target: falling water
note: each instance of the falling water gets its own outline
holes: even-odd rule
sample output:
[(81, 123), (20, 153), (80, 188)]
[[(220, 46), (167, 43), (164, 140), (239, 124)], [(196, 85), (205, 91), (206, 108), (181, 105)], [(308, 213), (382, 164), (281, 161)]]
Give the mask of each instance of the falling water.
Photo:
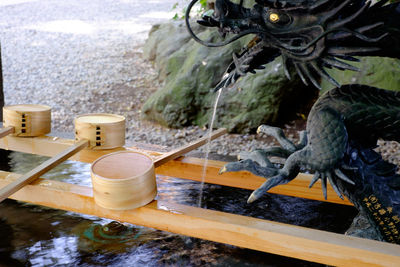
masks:
[(222, 92), (223, 88), (218, 91), (218, 92), (217, 96), (215, 100), (214, 107), (211, 119), (210, 126), (209, 124), (208, 139), (206, 145), (206, 150), (205, 159), (202, 172), (202, 176), (200, 188), (200, 192), (198, 202), (198, 207), (201, 207), (202, 203), (203, 188), (204, 186), (205, 177), (208, 163), (208, 159), (211, 147), (211, 137), (213, 129), (213, 127), (216, 115), (216, 112), (220, 96)]
[[(211, 147), (211, 136), (215, 119), (216, 113), (217, 108), (220, 96), (225, 87), (222, 87), (218, 92), (214, 105), (213, 113), (212, 116), (208, 133), (208, 139), (206, 145), (206, 152), (204, 164), (202, 172), (202, 177), (201, 181), (199, 197), (198, 202), (198, 207), (201, 207), (202, 203), (203, 190), (206, 172), (208, 163), (208, 159)], [(278, 72), (281, 66), (280, 62), (279, 64), (276, 64), (274, 68), (272, 68), (267, 72), (263, 75), (267, 76), (271, 73), (274, 72)], [(222, 78), (226, 78), (225, 76)]]

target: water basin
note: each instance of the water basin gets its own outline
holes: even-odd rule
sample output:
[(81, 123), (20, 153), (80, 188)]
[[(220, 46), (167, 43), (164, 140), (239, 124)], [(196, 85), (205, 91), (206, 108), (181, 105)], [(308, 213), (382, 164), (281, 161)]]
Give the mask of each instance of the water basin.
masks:
[[(0, 206), (0, 265), (13, 266), (172, 266), (321, 266), (317, 264), (236, 247), (156, 230), (95, 217), (52, 209), (6, 199)], [(260, 201), (252, 205), (245, 203), (250, 191), (214, 185), (204, 184), (202, 198), (202, 207), (209, 209), (227, 212), (287, 223), (340, 233), (345, 232), (357, 212), (355, 208), (290, 197), (268, 194)], [(200, 186), (201, 183), (174, 178), (157, 176), (158, 194), (156, 199), (166, 202), (197, 206)], [(91, 185), (89, 164), (67, 161), (48, 173), (44, 177), (49, 179), (87, 186)], [(12, 152), (9, 157), (11, 171), (23, 173), (28, 171), (48, 158), (24, 153)], [(159, 209), (169, 210), (168, 206), (163, 206)]]

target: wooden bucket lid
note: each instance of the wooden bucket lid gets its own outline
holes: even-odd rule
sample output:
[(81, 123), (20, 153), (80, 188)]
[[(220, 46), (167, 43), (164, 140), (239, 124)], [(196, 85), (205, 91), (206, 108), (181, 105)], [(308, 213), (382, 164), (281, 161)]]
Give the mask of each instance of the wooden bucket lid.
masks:
[(4, 106), (4, 109), (23, 113), (26, 112), (41, 112), (46, 111), (44, 112), (51, 110), (51, 107), (46, 105), (34, 104), (18, 104), (16, 105), (12, 105)]
[(81, 115), (75, 118), (75, 139), (80, 140), (85, 139), (90, 141), (89, 149), (111, 149), (121, 147), (125, 144), (125, 117), (120, 115), (104, 113), (95, 113), (93, 114), (87, 114)]
[(149, 172), (153, 167), (153, 160), (148, 156), (139, 152), (129, 151), (122, 151), (108, 154), (99, 158), (92, 164), (91, 169), (92, 173), (96, 175), (98, 178), (103, 179), (108, 181), (113, 180), (128, 180), (132, 179), (139, 178)]
[(76, 117), (75, 122), (81, 123), (96, 124), (96, 125), (101, 124), (109, 124), (120, 123), (124, 121), (125, 121), (125, 117), (120, 115), (104, 113), (94, 113), (92, 114), (86, 114)]

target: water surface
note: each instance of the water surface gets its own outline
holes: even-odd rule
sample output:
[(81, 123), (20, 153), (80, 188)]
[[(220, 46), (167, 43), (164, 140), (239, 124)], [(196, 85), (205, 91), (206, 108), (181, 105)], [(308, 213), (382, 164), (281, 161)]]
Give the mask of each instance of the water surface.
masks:
[[(52, 209), (10, 200), (0, 203), (0, 265), (9, 266), (320, 266), (316, 264), (222, 244), (123, 223), (109, 225), (111, 220)], [(204, 184), (201, 207), (205, 208), (320, 229), (341, 233), (345, 232), (357, 212), (355, 208), (290, 197), (266, 194), (262, 200), (250, 205), (245, 202), (251, 191), (238, 189), (221, 186)], [(197, 207), (198, 202), (200, 183), (170, 177), (158, 177), (158, 199)], [(90, 164), (67, 161), (45, 175), (45, 178), (71, 183), (90, 186)], [(11, 152), (10, 159), (11, 171), (22, 173), (29, 171), (47, 158), (23, 153)]]

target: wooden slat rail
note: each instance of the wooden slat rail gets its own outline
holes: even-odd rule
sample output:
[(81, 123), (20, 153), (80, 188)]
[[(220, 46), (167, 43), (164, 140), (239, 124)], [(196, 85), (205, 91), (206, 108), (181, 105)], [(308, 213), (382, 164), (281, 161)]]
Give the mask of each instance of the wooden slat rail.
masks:
[(170, 152), (168, 152), (154, 160), (154, 165), (156, 168), (163, 165), (164, 164), (185, 154), (197, 148), (198, 148), (207, 143), (208, 140), (213, 140), (227, 133), (227, 130), (224, 128), (212, 132), (210, 136), (205, 136), (188, 144), (181, 147)]
[[(281, 185), (273, 188), (268, 192), (271, 193), (292, 196), (315, 200), (348, 205), (353, 205), (348, 199), (343, 200), (338, 197), (331, 186), (328, 186), (328, 199), (326, 200), (323, 197), (321, 183), (316, 183), (311, 190), (308, 186), (312, 178), (312, 175), (304, 174), (300, 173), (296, 178), (286, 185)], [(205, 182), (208, 183), (216, 184), (240, 188), (254, 190), (258, 188), (266, 179), (254, 175), (248, 172), (239, 172), (225, 173), (220, 176), (219, 171), (227, 162), (208, 160)], [(161, 166), (156, 169), (157, 174), (174, 177), (198, 181), (202, 181), (202, 171), (204, 163), (204, 159), (186, 157), (178, 160), (169, 162), (166, 164)]]
[(0, 188), (0, 202), (1, 202), (20, 189), (24, 186), (30, 183), (39, 177), (53, 168), (66, 160), (73, 155), (85, 148), (89, 145), (89, 141), (85, 140), (81, 140), (67, 149), (44, 162), (38, 166), (16, 180), (4, 187)]
[[(22, 137), (6, 136), (0, 140), (0, 148), (4, 149), (33, 154), (41, 155), (50, 157), (54, 156), (59, 153), (72, 146), (75, 142), (74, 140), (48, 136), (30, 137)], [(122, 147), (120, 148), (105, 150), (92, 150), (86, 149), (81, 151), (69, 159), (82, 162), (91, 163), (99, 157), (113, 152), (122, 151), (127, 149)]]
[[(53, 156), (71, 146), (74, 142), (73, 140), (54, 137), (45, 136), (29, 138), (22, 138), (9, 136), (0, 139), (0, 148), (22, 152), (47, 156)], [(328, 186), (328, 198), (326, 201), (323, 197), (320, 182), (316, 183), (313, 188), (309, 189), (308, 186), (311, 179), (311, 175), (301, 174), (288, 184), (275, 187), (268, 192), (285, 195), (305, 198), (315, 200), (341, 204), (352, 205), (348, 200), (341, 200), (336, 194), (330, 186)], [(247, 172), (225, 173), (221, 175), (218, 174), (219, 170), (226, 162), (208, 160), (205, 182), (215, 184), (253, 190), (259, 187), (265, 180), (252, 174)], [(157, 174), (197, 181), (201, 181), (202, 177), (202, 170), (204, 163), (203, 159), (186, 157), (168, 162), (156, 169)], [(126, 150), (130, 148), (120, 148), (111, 150), (83, 150), (69, 159), (89, 163), (91, 163), (99, 157), (103, 155), (117, 151)], [(145, 150), (145, 151), (156, 159), (162, 157), (163, 153)]]
[[(357, 238), (301, 227), (294, 226), (243, 216), (182, 205), (155, 201), (141, 208), (125, 211), (116, 211), (104, 209), (96, 205), (92, 196), (92, 188), (80, 186), (49, 180), (40, 179), (26, 186), (11, 196), (13, 199), (54, 208), (106, 218), (185, 235), (275, 254), (326, 264), (338, 266), (398, 266), (400, 259), (400, 246), (392, 244)], [(4, 186), (21, 176), (16, 174), (0, 171), (0, 186)]]
[(0, 138), (2, 138), (10, 134), (14, 133), (15, 130), (14, 127), (4, 127), (6, 128), (1, 128), (0, 131)]

